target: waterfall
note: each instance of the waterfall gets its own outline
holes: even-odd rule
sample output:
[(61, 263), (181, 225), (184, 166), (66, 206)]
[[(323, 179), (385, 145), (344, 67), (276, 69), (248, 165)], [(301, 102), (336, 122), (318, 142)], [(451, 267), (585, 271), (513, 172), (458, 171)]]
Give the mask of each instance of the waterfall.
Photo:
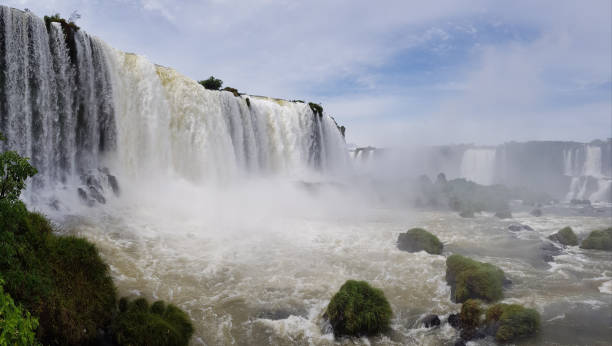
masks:
[(460, 168), (461, 177), (465, 178), (468, 180), (484, 185), (490, 185), (494, 183), (495, 173), (496, 149), (476, 148), (471, 148), (464, 151)]
[(569, 201), (573, 199), (588, 200), (595, 202), (608, 202), (612, 200), (612, 190), (611, 192), (612, 180), (610, 177), (606, 177), (603, 172), (603, 155), (602, 148), (596, 145), (586, 144), (583, 146), (570, 149), (564, 151), (564, 159), (565, 175), (572, 178), (566, 198)]
[[(30, 13), (0, 6), (0, 27), (1, 105), (0, 131), (8, 138), (7, 142), (1, 144), (3, 150), (11, 149), (31, 158), (33, 164), (40, 172), (34, 179), (35, 185), (39, 186), (58, 181), (65, 182), (71, 175), (84, 173), (97, 167), (104, 152), (114, 149), (115, 129), (108, 70), (101, 42), (81, 31), (66, 33), (59, 24), (53, 23), (47, 28), (42, 20)], [(67, 39), (70, 35), (74, 39), (73, 52), (68, 46)]]
[(238, 177), (256, 175), (276, 175), (304, 177), (317, 172), (336, 172), (348, 162), (344, 140), (333, 119), (326, 115), (315, 115), (307, 104), (247, 95), (234, 96), (231, 92), (206, 90), (202, 86), (172, 69), (155, 65), (143, 57), (118, 51), (80, 30), (54, 23), (48, 24), (31, 13), (0, 6), (0, 130), (9, 140), (0, 144), (2, 150), (12, 149), (30, 158), (39, 171), (34, 185), (42, 186), (79, 181), (85, 185), (92, 185), (92, 175), (102, 172), (108, 176), (108, 169), (120, 177), (139, 178), (154, 175), (178, 176), (193, 182), (230, 181)]

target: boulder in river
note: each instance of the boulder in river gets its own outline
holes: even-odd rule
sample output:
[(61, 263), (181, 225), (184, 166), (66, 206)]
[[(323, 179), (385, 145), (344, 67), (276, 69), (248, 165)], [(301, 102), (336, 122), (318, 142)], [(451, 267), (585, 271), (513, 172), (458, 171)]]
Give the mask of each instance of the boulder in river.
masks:
[(439, 326), (441, 322), (438, 316), (439, 315), (432, 314), (425, 316), (421, 321), (422, 325), (426, 327), (426, 328), (430, 328)]
[(447, 258), (446, 280), (451, 287), (451, 299), (456, 302), (463, 302), (469, 299), (480, 299), (490, 302), (501, 299), (503, 295), (502, 291), (505, 281), (505, 276), (503, 271), (499, 268), (489, 263), (479, 262), (457, 254), (453, 254)]
[(565, 246), (574, 246), (578, 245), (578, 240), (576, 236), (571, 227), (565, 227), (556, 233), (549, 236), (548, 239), (561, 244)]
[(612, 227), (602, 230), (598, 230), (592, 231), (586, 239), (584, 239), (580, 247), (584, 249), (592, 249), (608, 251), (612, 251)]
[(397, 244), (399, 249), (403, 251), (414, 252), (423, 251), (423, 250), (431, 254), (441, 254), (443, 249), (443, 245), (437, 237), (423, 229), (419, 228), (413, 228), (399, 235)]

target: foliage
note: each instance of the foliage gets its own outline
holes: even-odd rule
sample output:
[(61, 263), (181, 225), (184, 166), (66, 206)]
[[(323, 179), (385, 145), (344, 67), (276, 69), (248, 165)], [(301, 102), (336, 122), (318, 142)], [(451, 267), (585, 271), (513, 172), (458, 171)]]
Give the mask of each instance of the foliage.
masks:
[(322, 105), (310, 102), (308, 104), (314, 114), (320, 116), (318, 117), (322, 117), (323, 113), (323, 110)]
[(96, 337), (97, 330), (108, 325), (114, 309), (115, 301), (115, 290), (106, 265), (102, 261), (94, 245), (83, 239), (71, 237), (61, 237), (53, 234), (51, 225), (42, 215), (28, 211), (23, 203), (18, 201), (12, 203), (0, 200), (0, 273), (6, 280), (5, 289), (13, 298), (38, 318), (39, 324), (36, 337), (45, 344), (77, 345), (85, 343)]
[[(72, 30), (77, 31), (80, 29), (76, 24), (74, 21), (67, 21), (66, 19), (62, 18), (61, 17), (59, 13), (57, 13), (51, 16), (44, 16), (45, 26), (46, 24), (47, 29), (49, 29), (50, 24), (54, 22), (60, 23), (63, 29), (67, 27)], [(74, 16), (75, 11), (74, 13), (73, 11), (73, 16), (71, 16), (71, 20), (73, 18), (77, 19), (80, 18), (80, 15)]]
[(599, 250), (612, 251), (612, 227), (602, 230), (598, 230), (592, 231), (586, 239), (582, 243), (580, 247), (584, 249), (595, 249)]
[(149, 306), (148, 302), (143, 297), (130, 302), (126, 298), (122, 298), (119, 303), (119, 313), (113, 322), (112, 327), (115, 342), (119, 345), (152, 345), (150, 346), (161, 345), (171, 346), (178, 345), (188, 345), (190, 339), (193, 333), (193, 327), (186, 313), (177, 307), (171, 304), (166, 305), (163, 301), (158, 301)]
[(517, 339), (535, 334), (540, 329), (540, 318), (539, 314), (536, 310), (526, 308), (516, 304), (496, 304), (488, 309), (486, 313), (486, 322), (495, 330), (494, 334), (497, 341), (504, 342), (509, 342)]
[(224, 91), (228, 91), (232, 93), (235, 97), (239, 97), (240, 95), (240, 94), (237, 89), (233, 88), (228, 86), (223, 89)]
[(2, 279), (0, 279), (0, 345), (36, 345), (35, 335), (35, 331), (38, 325), (38, 320), (30, 315), (29, 311), (24, 311), (20, 306), (16, 306), (13, 300), (9, 294), (4, 292)]
[(411, 252), (425, 251), (431, 254), (441, 254), (443, 249), (443, 245), (437, 237), (423, 229), (419, 228), (413, 228), (404, 233), (400, 234), (398, 238), (398, 248), (401, 250)]
[(206, 80), (202, 80), (197, 83), (201, 84), (204, 88), (211, 90), (218, 90), (222, 87), (223, 81), (219, 79), (216, 79), (213, 75)]
[(489, 302), (501, 299), (503, 295), (502, 290), (504, 279), (504, 272), (500, 269), (492, 264), (475, 261), (466, 257), (455, 254), (448, 257), (446, 262), (447, 266), (446, 275), (446, 280), (451, 287), (451, 298), (456, 302), (463, 302), (469, 299), (481, 299)]
[[(1, 153), (0, 154), (0, 200), (7, 199), (11, 201), (15, 201), (18, 199), (21, 192), (25, 187), (25, 183), (26, 179), (35, 175), (38, 171), (27, 161), (30, 159), (22, 157), (14, 151), (6, 151)], [(0, 133), (0, 140), (5, 140), (5, 139)]]
[(549, 236), (548, 238), (561, 244), (569, 246), (574, 246), (578, 245), (578, 241), (577, 237), (573, 231), (571, 227), (565, 227), (556, 233)]
[(366, 281), (347, 280), (340, 289), (332, 298), (327, 308), (327, 314), (336, 336), (349, 335), (349, 336), (374, 335), (386, 331), (389, 327), (392, 311), (390, 306), (382, 291), (369, 285)]
[(481, 316), (484, 311), (481, 307), (479, 301), (474, 299), (469, 299), (463, 303), (461, 308), (460, 315), (461, 327), (468, 329), (475, 329), (481, 325)]

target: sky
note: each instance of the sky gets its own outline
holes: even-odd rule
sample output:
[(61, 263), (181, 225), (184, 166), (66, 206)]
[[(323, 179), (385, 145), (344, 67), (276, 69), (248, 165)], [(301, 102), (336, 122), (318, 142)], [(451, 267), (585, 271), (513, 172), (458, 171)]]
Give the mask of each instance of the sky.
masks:
[(612, 0), (571, 1), (555, 0), (526, 1), (442, 0), (432, 1), (286, 0), (3, 0), (2, 4), (22, 9), (27, 8), (41, 17), (55, 12), (67, 18), (75, 10), (81, 15), (76, 23), (89, 33), (99, 37), (115, 48), (147, 56), (152, 62), (171, 67), (198, 81), (213, 75), (243, 93), (321, 103), (327, 113), (347, 127), (347, 142), (362, 146), (388, 147), (460, 143), (497, 144), (509, 141), (544, 140), (564, 140), (587, 141), (612, 137)]

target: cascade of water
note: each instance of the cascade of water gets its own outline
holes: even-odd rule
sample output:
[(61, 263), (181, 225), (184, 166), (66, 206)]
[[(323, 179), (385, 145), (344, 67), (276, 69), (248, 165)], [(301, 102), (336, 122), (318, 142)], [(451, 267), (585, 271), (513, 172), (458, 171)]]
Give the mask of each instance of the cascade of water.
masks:
[(51, 183), (65, 183), (77, 176), (85, 185), (91, 174), (106, 166), (121, 175), (134, 177), (174, 174), (191, 181), (227, 181), (239, 176), (258, 174), (278, 174), (302, 177), (314, 171), (332, 171), (348, 162), (344, 141), (334, 121), (327, 115), (315, 115), (307, 104), (245, 95), (237, 97), (231, 93), (206, 90), (196, 82), (168, 68), (157, 66), (140, 56), (119, 52), (84, 32), (54, 23), (49, 25), (31, 13), (0, 6), (0, 112), (0, 129), (9, 140), (0, 149), (11, 148), (28, 157), (39, 170), (35, 186), (45, 186)]
[(495, 149), (472, 148), (465, 151), (462, 158), (460, 171), (462, 177), (477, 183), (484, 185), (490, 185), (494, 183), (495, 164), (496, 154)]

